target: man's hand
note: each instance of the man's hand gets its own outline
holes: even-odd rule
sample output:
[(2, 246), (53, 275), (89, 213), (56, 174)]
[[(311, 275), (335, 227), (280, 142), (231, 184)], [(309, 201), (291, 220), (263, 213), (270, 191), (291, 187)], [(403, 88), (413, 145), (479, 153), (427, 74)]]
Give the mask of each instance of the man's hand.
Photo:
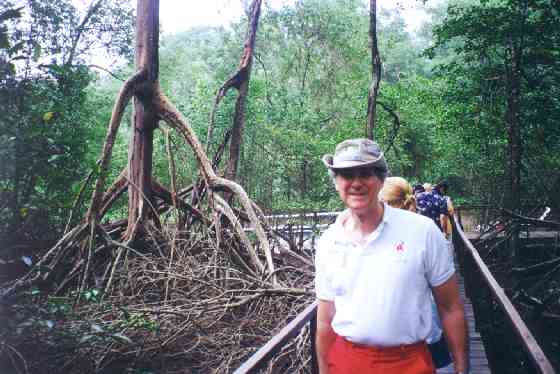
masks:
[(446, 339), (453, 357), (456, 373), (467, 373), (468, 369), (467, 338), (467, 323), (465, 317), (463, 304), (460, 295), (457, 279), (457, 275), (453, 275), (450, 279), (443, 284), (432, 289), (439, 313)]
[(328, 372), (327, 356), (330, 349), (336, 338), (336, 335), (332, 328), (331, 324), (335, 314), (335, 307), (333, 301), (318, 300), (317, 319), (317, 325), (316, 346), (319, 371), (320, 374), (327, 374)]

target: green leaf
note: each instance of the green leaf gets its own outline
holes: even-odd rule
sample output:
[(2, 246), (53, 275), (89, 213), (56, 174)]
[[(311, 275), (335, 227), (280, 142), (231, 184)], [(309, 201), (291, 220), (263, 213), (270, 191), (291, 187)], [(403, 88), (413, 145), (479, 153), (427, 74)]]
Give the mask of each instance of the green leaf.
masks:
[(37, 43), (33, 43), (34, 45), (33, 55), (32, 58), (34, 62), (37, 62), (41, 56), (42, 50), (41, 46)]
[[(4, 49), (6, 50), (10, 48), (10, 45), (8, 37), (4, 30), (0, 29), (0, 49)], [(8, 52), (9, 54), (9, 51)]]
[(13, 9), (9, 9), (1, 13), (0, 14), (0, 22), (4, 22), (9, 19), (20, 18), (21, 16), (21, 10), (25, 7), (20, 7)]
[(82, 344), (87, 342), (95, 338), (95, 335), (84, 335), (84, 337), (83, 335), (79, 341), (79, 344)]
[(112, 338), (122, 343), (129, 344), (133, 344), (133, 341), (128, 337), (122, 334), (118, 333), (111, 335)]
[(96, 333), (103, 333), (104, 331), (103, 327), (98, 324), (92, 324), (91, 326), (91, 330)]
[(54, 112), (50, 111), (43, 113), (43, 121), (48, 122), (52, 120), (54, 116)]
[(15, 75), (15, 65), (13, 63), (9, 63), (7, 64), (8, 68), (7, 69), (9, 73), (13, 75), (14, 73)]
[(28, 215), (28, 208), (24, 208), (26, 207), (20, 209), (20, 215), (23, 219), (24, 218)]
[(48, 161), (49, 163), (53, 163), (54, 162), (62, 157), (63, 156), (59, 154), (55, 154), (57, 155), (54, 155), (50, 157), (49, 157)]
[(49, 267), (44, 265), (37, 265), (33, 267), (33, 271), (42, 272), (50, 272), (53, 270)]
[[(26, 43), (27, 42), (23, 41), (18, 43), (17, 43), (8, 50), (8, 54), (11, 55), (15, 54), (24, 48)], [(1, 38), (0, 36), (0, 40), (1, 42)], [(2, 47), (0, 44), (0, 48)]]

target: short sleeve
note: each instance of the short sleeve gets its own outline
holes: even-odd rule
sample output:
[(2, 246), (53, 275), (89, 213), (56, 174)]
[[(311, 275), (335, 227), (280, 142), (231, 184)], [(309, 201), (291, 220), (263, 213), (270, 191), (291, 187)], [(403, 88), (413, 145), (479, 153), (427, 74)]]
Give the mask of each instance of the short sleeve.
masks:
[(327, 233), (323, 234), (318, 242), (315, 258), (315, 287), (316, 297), (321, 300), (332, 301), (335, 295), (334, 291), (332, 288), (331, 278), (329, 270), (329, 262), (330, 264), (329, 255), (329, 244), (330, 242), (327, 238)]
[(455, 272), (455, 267), (451, 253), (448, 249), (448, 244), (443, 235), (436, 225), (429, 225), (428, 232), (426, 238), (426, 249), (424, 261), (425, 267), (426, 277), (431, 287), (436, 287), (446, 282)]

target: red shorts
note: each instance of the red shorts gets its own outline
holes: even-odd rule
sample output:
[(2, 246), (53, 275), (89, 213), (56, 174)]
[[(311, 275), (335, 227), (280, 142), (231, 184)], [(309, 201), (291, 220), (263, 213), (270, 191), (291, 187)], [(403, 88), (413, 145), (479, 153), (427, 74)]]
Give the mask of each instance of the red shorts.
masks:
[(379, 348), (360, 345), (349, 342), (338, 335), (329, 352), (327, 360), (328, 362), (329, 374), (435, 374), (435, 369), (426, 343), (423, 342), (414, 344), (395, 347), (385, 347)]

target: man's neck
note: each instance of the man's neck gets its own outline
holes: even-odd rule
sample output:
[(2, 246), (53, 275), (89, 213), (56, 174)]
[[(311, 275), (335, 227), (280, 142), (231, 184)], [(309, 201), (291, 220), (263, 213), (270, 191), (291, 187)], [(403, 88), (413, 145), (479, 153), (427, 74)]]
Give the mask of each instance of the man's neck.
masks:
[(344, 225), (346, 230), (354, 236), (360, 241), (373, 232), (379, 225), (383, 217), (385, 207), (380, 201), (374, 206), (362, 211), (357, 211), (350, 209), (350, 213)]

